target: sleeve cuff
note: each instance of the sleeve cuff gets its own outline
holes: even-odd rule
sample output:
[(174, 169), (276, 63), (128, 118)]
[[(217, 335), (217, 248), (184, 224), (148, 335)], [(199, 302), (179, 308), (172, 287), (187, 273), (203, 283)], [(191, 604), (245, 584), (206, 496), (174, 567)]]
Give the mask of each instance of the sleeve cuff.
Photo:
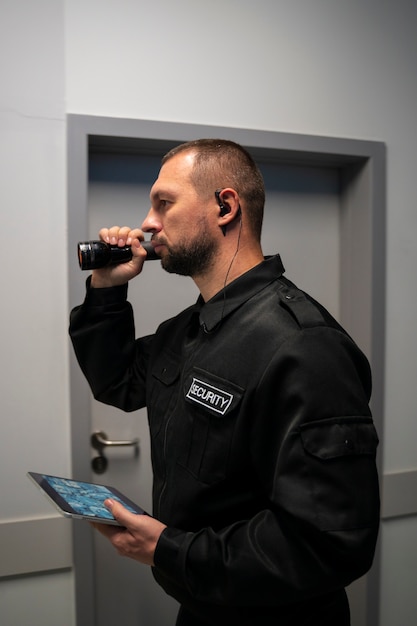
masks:
[(128, 283), (119, 286), (104, 288), (91, 288), (91, 274), (86, 281), (86, 292), (85, 303), (91, 306), (98, 306), (98, 307), (107, 305), (122, 304), (126, 301), (128, 290)]
[(182, 548), (189, 533), (173, 528), (166, 527), (161, 534), (156, 547), (154, 558), (155, 568), (161, 571), (165, 576), (178, 583), (183, 577), (183, 565), (182, 561), (184, 552)]

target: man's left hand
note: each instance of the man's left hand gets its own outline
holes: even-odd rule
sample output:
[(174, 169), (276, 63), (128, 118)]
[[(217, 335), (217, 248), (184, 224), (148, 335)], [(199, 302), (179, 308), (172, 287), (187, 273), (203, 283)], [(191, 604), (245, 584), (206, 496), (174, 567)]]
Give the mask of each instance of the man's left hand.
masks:
[(156, 519), (145, 514), (134, 514), (127, 510), (123, 505), (116, 501), (109, 499), (105, 501), (106, 507), (110, 510), (115, 519), (121, 524), (122, 527), (96, 523), (91, 524), (112, 543), (120, 555), (128, 557), (150, 566), (154, 566), (154, 553), (160, 536), (166, 526)]

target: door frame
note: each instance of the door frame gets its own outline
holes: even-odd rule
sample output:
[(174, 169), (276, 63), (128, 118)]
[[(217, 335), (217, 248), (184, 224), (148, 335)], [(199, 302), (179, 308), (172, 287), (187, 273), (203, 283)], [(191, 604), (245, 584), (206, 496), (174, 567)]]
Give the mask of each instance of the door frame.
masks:
[[(372, 410), (378, 432), (382, 437), (384, 401), (386, 244), (386, 148), (384, 142), (257, 130), (145, 120), (69, 114), (67, 118), (69, 305), (71, 309), (84, 299), (84, 287), (81, 280), (76, 255), (77, 242), (88, 236), (88, 163), (90, 150), (98, 151), (162, 155), (176, 144), (202, 137), (223, 138), (235, 141), (246, 147), (256, 160), (276, 162), (282, 164), (336, 168), (340, 175), (340, 242), (341, 248), (340, 281), (340, 322), (352, 335), (367, 355), (373, 372)], [(91, 480), (90, 443), (91, 430), (89, 416), (91, 395), (71, 350), (70, 366), (71, 443), (73, 477), (84, 480)], [(83, 524), (73, 524), (74, 568), (77, 624), (95, 624), (94, 551), (90, 528)], [(367, 626), (377, 626), (379, 621), (380, 554), (378, 545), (374, 565), (366, 577), (363, 589)], [(381, 444), (378, 456), (378, 466), (381, 474), (383, 449)]]

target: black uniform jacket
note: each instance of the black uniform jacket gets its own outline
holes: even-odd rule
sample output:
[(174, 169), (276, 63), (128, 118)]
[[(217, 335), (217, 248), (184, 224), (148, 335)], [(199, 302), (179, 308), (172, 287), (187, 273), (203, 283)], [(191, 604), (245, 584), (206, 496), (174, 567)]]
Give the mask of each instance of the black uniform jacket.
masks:
[(154, 575), (167, 592), (210, 624), (297, 624), (313, 612), (328, 611), (349, 583), (366, 572), (372, 563), (379, 524), (379, 495), (375, 456), (378, 441), (368, 405), (371, 391), (371, 375), (366, 357), (327, 311), (284, 278), (280, 256), (272, 257), (252, 269), (207, 303), (201, 301), (160, 326), (154, 335), (135, 340), (132, 310), (127, 300), (127, 286), (108, 289), (88, 289), (84, 304), (72, 311), (70, 331), (77, 358), (96, 399), (128, 411), (147, 406), (152, 446), (154, 516), (168, 525), (156, 548)]

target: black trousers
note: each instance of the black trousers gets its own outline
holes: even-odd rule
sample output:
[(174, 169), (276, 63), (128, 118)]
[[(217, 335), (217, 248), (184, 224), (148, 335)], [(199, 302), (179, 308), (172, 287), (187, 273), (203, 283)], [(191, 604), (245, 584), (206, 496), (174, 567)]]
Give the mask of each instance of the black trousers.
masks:
[[(245, 624), (251, 624), (254, 626), (350, 626), (350, 614), (348, 602), (345, 592), (343, 592), (323, 603), (319, 609), (298, 612), (296, 609), (293, 614), (289, 616), (288, 611), (280, 610), (280, 607), (276, 607), (274, 616), (269, 615), (265, 620), (260, 614), (258, 618), (250, 611), (252, 615), (248, 620), (244, 620)], [(230, 619), (230, 615), (223, 618), (218, 614), (214, 620), (208, 615), (202, 616), (198, 616), (183, 606), (181, 606), (177, 617), (176, 626), (239, 626), (243, 622), (238, 623)]]

